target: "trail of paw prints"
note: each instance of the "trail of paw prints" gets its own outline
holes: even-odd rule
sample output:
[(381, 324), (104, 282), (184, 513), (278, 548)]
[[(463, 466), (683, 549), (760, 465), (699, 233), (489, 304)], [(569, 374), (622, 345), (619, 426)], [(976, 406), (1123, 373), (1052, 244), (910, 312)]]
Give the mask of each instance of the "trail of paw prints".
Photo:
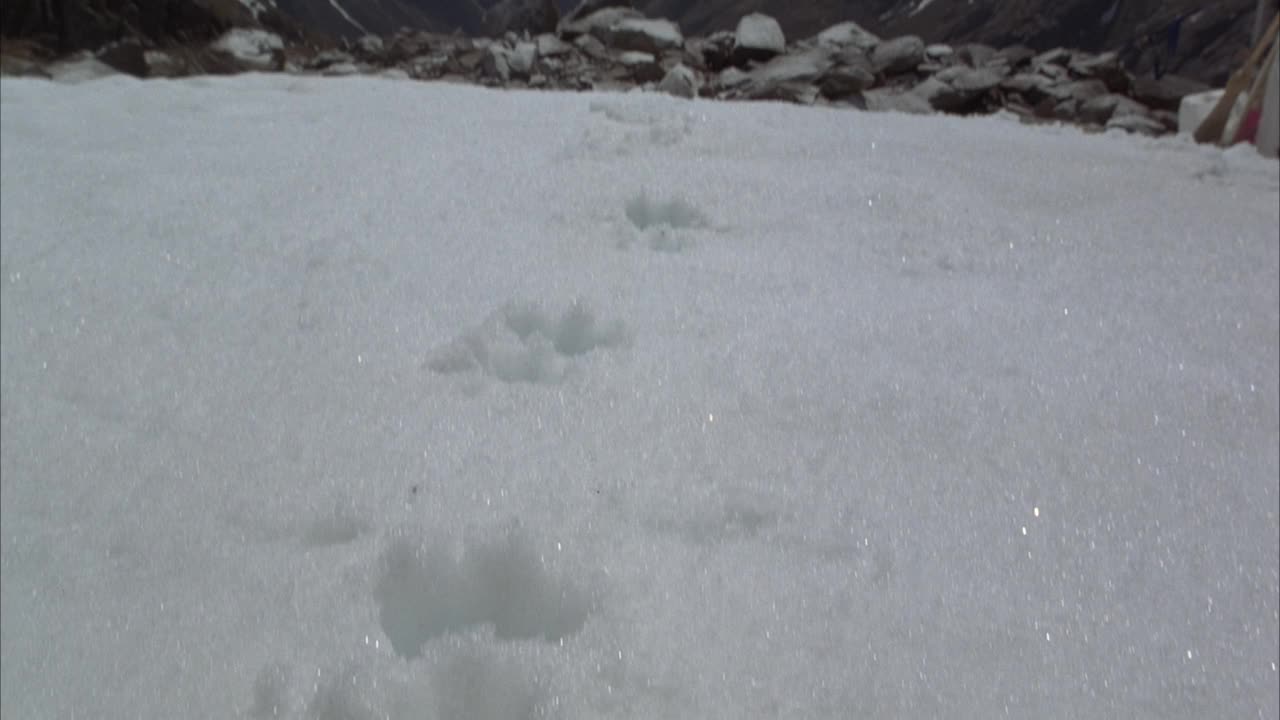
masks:
[(665, 200), (655, 200), (643, 192), (629, 199), (623, 209), (628, 222), (618, 246), (626, 250), (636, 243), (658, 252), (680, 253), (693, 246), (695, 231), (711, 228), (710, 218), (698, 208), (682, 198), (676, 197)]
[(575, 302), (557, 316), (533, 304), (508, 304), (480, 324), (435, 351), (425, 365), (434, 372), (446, 375), (476, 373), (507, 383), (529, 383), (552, 384), (561, 382), (573, 366), (574, 359), (598, 349), (614, 348), (625, 344), (629, 337), (626, 326), (620, 321), (600, 322), (583, 302)]

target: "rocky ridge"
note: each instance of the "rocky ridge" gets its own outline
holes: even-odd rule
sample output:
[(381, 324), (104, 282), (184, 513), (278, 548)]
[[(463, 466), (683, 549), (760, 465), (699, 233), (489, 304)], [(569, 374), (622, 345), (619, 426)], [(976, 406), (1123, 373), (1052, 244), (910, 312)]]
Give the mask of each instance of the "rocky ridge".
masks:
[(775, 18), (754, 12), (741, 18), (735, 30), (687, 37), (672, 20), (644, 17), (638, 10), (603, 0), (589, 0), (557, 20), (554, 30), (511, 32), (490, 39), (412, 30), (324, 46), (296, 40), (262, 28), (232, 28), (210, 42), (163, 47), (135, 37), (56, 61), (6, 48), (0, 70), (8, 74), (79, 78), (119, 72), (143, 78), (256, 71), (327, 75), (376, 74), (415, 80), (464, 82), (494, 87), (583, 91), (647, 89), (679, 96), (748, 101), (782, 101), (800, 104), (915, 113), (987, 114), (1005, 110), (1031, 122), (1067, 122), (1094, 129), (1112, 128), (1155, 136), (1176, 131), (1176, 110), (1181, 97), (1207, 86), (1169, 74), (1157, 80), (1130, 75), (1115, 52), (1094, 53), (1062, 48), (1037, 53), (1021, 45), (999, 48), (978, 44), (927, 44), (917, 35), (881, 39), (854, 22), (841, 22), (805, 39), (787, 38)]

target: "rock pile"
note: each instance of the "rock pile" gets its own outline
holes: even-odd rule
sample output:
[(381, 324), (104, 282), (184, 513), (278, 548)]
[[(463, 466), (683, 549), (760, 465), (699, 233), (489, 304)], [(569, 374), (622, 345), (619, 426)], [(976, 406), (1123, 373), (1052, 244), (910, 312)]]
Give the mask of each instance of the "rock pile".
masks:
[[(982, 45), (929, 45), (916, 35), (882, 39), (851, 22), (839, 23), (809, 38), (789, 41), (774, 18), (755, 12), (740, 19), (735, 32), (717, 32), (705, 37), (688, 37), (670, 20), (647, 18), (624, 2), (589, 0), (557, 21), (553, 32), (507, 32), (497, 38), (473, 38), (410, 30), (326, 48), (284, 40), (261, 29), (233, 29), (206, 46), (159, 49), (136, 39), (113, 44), (92, 55), (96, 61), (139, 77), (259, 71), (338, 75), (379, 73), (415, 79), (477, 83), (493, 87), (574, 90), (650, 89), (678, 96), (739, 100), (774, 100), (805, 104), (920, 113), (982, 114), (1006, 109), (1030, 121), (1056, 121), (1156, 135), (1176, 130), (1176, 108), (1181, 97), (1207, 88), (1201, 84), (1171, 75), (1155, 80), (1131, 76), (1116, 53), (1087, 53), (1063, 48), (1037, 53), (1021, 45), (1000, 49)], [(50, 75), (47, 64), (5, 63), (6, 71)]]

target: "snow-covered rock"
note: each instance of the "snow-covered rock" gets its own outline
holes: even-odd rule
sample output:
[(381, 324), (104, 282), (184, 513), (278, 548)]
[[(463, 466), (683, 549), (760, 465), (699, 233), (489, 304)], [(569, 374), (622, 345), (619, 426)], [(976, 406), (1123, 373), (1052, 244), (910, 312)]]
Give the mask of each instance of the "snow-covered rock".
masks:
[(279, 35), (260, 29), (232, 28), (211, 45), (212, 49), (228, 56), (250, 69), (269, 70), (280, 67), (280, 56), (284, 49), (284, 43)]
[(786, 46), (785, 36), (779, 24), (773, 17), (760, 13), (751, 13), (741, 18), (736, 28), (733, 54), (735, 63), (767, 60), (785, 52)]
[(684, 37), (677, 25), (669, 20), (661, 19), (627, 18), (617, 22), (608, 28), (605, 39), (608, 44), (617, 49), (645, 52), (657, 54), (664, 50), (683, 47)]
[(657, 86), (657, 90), (674, 96), (692, 99), (697, 96), (699, 88), (697, 76), (693, 70), (682, 64), (678, 64), (667, 71), (663, 78)]
[(923, 41), (918, 36), (903, 36), (880, 43), (870, 52), (870, 59), (877, 72), (890, 75), (913, 71), (923, 61), (925, 48)]
[(881, 42), (878, 36), (866, 30), (855, 22), (849, 21), (834, 25), (819, 33), (815, 38), (817, 44), (836, 47), (845, 47), (852, 46), (864, 51), (869, 51)]

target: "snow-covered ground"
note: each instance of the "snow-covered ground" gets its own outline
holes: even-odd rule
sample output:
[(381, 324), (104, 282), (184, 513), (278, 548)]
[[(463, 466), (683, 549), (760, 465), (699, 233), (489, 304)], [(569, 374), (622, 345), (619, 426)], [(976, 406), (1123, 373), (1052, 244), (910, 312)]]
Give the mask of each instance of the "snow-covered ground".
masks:
[(539, 94), (381, 80), (254, 77), (143, 82), (114, 78), (73, 86), (6, 78), (0, 89), (1, 712), (5, 718), (930, 718), (1273, 718), (1277, 716), (1280, 301), (1280, 172), (1253, 152), (1023, 126), (1003, 118), (956, 119), (679, 100), (655, 95)]

